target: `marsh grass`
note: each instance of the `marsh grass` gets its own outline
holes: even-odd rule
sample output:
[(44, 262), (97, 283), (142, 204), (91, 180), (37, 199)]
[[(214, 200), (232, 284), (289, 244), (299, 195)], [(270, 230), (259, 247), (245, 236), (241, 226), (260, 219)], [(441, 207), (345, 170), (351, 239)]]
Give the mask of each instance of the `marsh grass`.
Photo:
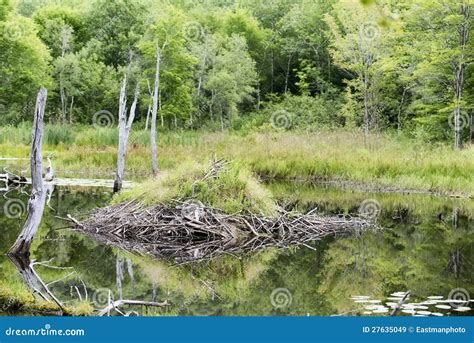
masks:
[(277, 208), (272, 196), (251, 173), (249, 170), (235, 162), (226, 165), (223, 170), (218, 173), (218, 177), (202, 180), (211, 164), (201, 164), (191, 161), (187, 161), (176, 168), (171, 172), (165, 172), (155, 179), (150, 179), (131, 190), (125, 190), (114, 199), (115, 203), (132, 199), (138, 199), (147, 205), (154, 205), (160, 203), (170, 203), (176, 205), (173, 200), (181, 199), (185, 201), (192, 199), (230, 214), (245, 211), (270, 216), (276, 215)]
[[(460, 151), (454, 151), (450, 145), (428, 145), (400, 136), (385, 134), (373, 134), (366, 138), (359, 132), (265, 132), (244, 134), (240, 132), (218, 132), (194, 131), (172, 132), (158, 132), (158, 164), (162, 172), (172, 170), (189, 160), (203, 165), (214, 155), (236, 161), (256, 174), (267, 177), (282, 178), (329, 180), (346, 180), (397, 188), (461, 193), (474, 197), (474, 147), (470, 144)], [(116, 163), (116, 128), (91, 128), (77, 127), (72, 130), (72, 142), (55, 145), (45, 144), (44, 153), (54, 152), (56, 169), (59, 176), (68, 177), (112, 177)], [(131, 132), (127, 156), (125, 177), (141, 181), (149, 176), (151, 168), (148, 134), (141, 130)], [(2, 129), (0, 137), (0, 156), (28, 158), (29, 150), (26, 138), (31, 133), (24, 127)], [(25, 160), (12, 166), (18, 170), (27, 168), (29, 163)], [(62, 140), (50, 138), (56, 142)]]
[(298, 183), (290, 182), (284, 183), (280, 182), (272, 183), (272, 182), (265, 185), (274, 196), (280, 205), (291, 210), (296, 210), (300, 212), (304, 212), (312, 208), (324, 209), (324, 214), (358, 214), (359, 207), (364, 200), (371, 199), (375, 200), (380, 206), (380, 211), (388, 213), (396, 213), (401, 210), (406, 210), (412, 215), (423, 217), (427, 217), (436, 214), (451, 218), (454, 210), (458, 211), (459, 215), (465, 216), (471, 220), (474, 220), (474, 202), (466, 199), (434, 197), (426, 194), (410, 194), (412, 195), (392, 193), (369, 193), (361, 191), (349, 192), (344, 189), (335, 188), (330, 186), (326, 187), (304, 183)]

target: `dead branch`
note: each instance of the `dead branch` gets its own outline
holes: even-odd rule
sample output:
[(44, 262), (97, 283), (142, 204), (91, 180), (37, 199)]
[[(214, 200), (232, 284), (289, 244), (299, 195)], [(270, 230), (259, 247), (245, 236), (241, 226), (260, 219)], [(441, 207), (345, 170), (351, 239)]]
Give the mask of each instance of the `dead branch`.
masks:
[(118, 310), (117, 308), (124, 305), (135, 305), (148, 306), (163, 307), (170, 306), (170, 304), (166, 301), (161, 303), (157, 302), (152, 302), (133, 300), (118, 300), (116, 301), (111, 303), (106, 307), (98, 312), (97, 316), (103, 316), (108, 313), (113, 309)]
[(410, 290), (409, 292), (408, 290), (403, 297), (397, 304), (392, 311), (390, 315), (392, 316), (396, 316), (398, 312), (401, 308), (404, 303), (410, 298), (411, 294)]

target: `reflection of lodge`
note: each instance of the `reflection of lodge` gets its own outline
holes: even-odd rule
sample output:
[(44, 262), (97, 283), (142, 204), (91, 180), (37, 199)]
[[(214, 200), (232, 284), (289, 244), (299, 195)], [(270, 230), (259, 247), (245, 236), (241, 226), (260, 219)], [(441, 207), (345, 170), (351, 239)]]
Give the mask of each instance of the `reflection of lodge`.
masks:
[(0, 192), (3, 191), (8, 191), (9, 187), (8, 186), (8, 174), (0, 174)]
[(8, 172), (4, 170), (4, 173), (0, 173), (0, 191), (5, 192), (9, 191), (10, 190), (10, 186), (12, 186), (16, 187), (27, 182), (27, 180), (25, 177), (16, 175), (12, 173)]

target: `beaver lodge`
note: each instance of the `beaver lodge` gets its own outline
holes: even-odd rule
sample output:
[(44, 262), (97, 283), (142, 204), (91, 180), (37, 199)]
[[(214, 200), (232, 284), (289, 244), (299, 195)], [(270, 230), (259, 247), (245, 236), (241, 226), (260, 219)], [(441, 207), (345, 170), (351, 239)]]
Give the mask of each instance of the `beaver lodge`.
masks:
[(177, 263), (183, 263), (199, 260), (210, 259), (226, 254), (236, 255), (255, 251), (269, 247), (285, 248), (292, 246), (303, 246), (312, 248), (309, 244), (330, 235), (342, 234), (370, 228), (373, 224), (364, 219), (347, 217), (322, 217), (311, 212), (304, 214), (287, 212), (276, 206), (268, 192), (242, 168), (222, 160), (214, 160), (209, 168), (203, 173), (200, 167), (186, 167), (172, 175), (167, 175), (158, 180), (148, 182), (131, 191), (120, 194), (115, 200), (117, 203), (105, 208), (99, 209), (90, 214), (89, 218), (81, 222), (75, 221), (76, 229), (86, 233), (99, 241), (116, 246), (132, 253), (150, 255), (157, 258), (170, 259)]

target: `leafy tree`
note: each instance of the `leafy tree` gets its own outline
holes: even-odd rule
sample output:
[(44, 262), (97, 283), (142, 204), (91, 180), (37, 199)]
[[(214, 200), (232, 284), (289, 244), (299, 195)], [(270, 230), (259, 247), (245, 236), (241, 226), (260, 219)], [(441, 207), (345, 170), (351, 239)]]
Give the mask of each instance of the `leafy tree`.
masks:
[[(474, 2), (470, 0), (466, 1), (430, 1), (420, 0), (410, 6), (404, 3), (402, 15), (405, 23), (405, 28), (403, 38), (407, 43), (408, 52), (416, 61), (413, 72), (413, 86), (414, 100), (411, 106), (417, 117), (417, 122), (425, 127), (432, 126), (439, 137), (447, 129), (455, 134), (455, 147), (459, 148), (461, 144), (461, 128), (468, 132), (469, 112), (473, 109), (472, 102), (473, 93), (471, 87), (465, 87), (469, 80), (469, 73), (472, 69), (472, 61), (474, 54), (472, 45), (473, 39), (469, 31), (472, 26), (474, 18), (472, 14)], [(451, 124), (451, 130), (447, 124)]]
[(255, 70), (255, 63), (250, 56), (247, 50), (245, 39), (240, 36), (234, 35), (229, 38), (223, 37), (218, 37), (218, 43), (219, 47), (215, 56), (213, 65), (209, 72), (209, 76), (205, 83), (204, 87), (210, 94), (208, 106), (209, 106), (211, 116), (215, 113), (219, 114), (221, 125), (221, 129), (224, 129), (226, 120), (230, 120), (237, 114), (237, 105), (242, 103), (247, 100), (252, 100), (252, 95), (255, 91), (255, 86), (257, 82), (257, 74)]
[(81, 49), (89, 39), (85, 24), (83, 15), (79, 11), (63, 6), (47, 6), (34, 13), (33, 19), (38, 29), (38, 35), (50, 50), (53, 58), (61, 56), (64, 49), (63, 39), (65, 30), (70, 31), (70, 36), (68, 40), (68, 50), (77, 51)]
[(331, 79), (332, 64), (330, 55), (328, 50), (329, 42), (329, 38), (327, 34), (328, 28), (326, 23), (323, 18), (331, 9), (332, 1), (321, 1), (306, 2), (293, 6), (278, 23), (278, 27), (281, 37), (280, 41), (281, 49), (287, 56), (294, 56), (294, 63), (287, 63), (295, 67), (287, 67), (287, 73), (297, 70), (296, 77), (300, 80), (296, 84), (302, 93), (319, 94), (325, 91), (329, 86), (327, 82)]
[(156, 44), (158, 44), (161, 56), (159, 98), (159, 110), (161, 118), (161, 124), (164, 125), (165, 118), (176, 127), (178, 126), (178, 121), (184, 121), (191, 120), (191, 116), (193, 109), (192, 88), (193, 67), (197, 60), (188, 52), (186, 47), (187, 41), (195, 36), (189, 34), (186, 27), (187, 18), (182, 11), (172, 8), (167, 12), (164, 12), (157, 18), (155, 22), (148, 27), (146, 33), (139, 44), (142, 60), (144, 75), (144, 79), (149, 85), (153, 84), (155, 75), (156, 48)]
[(249, 54), (255, 62), (257, 72), (262, 83), (266, 81), (268, 65), (269, 50), (270, 46), (267, 42), (271, 31), (263, 29), (260, 24), (252, 15), (248, 10), (241, 9), (237, 9), (232, 11), (228, 11), (223, 18), (222, 31), (226, 36), (239, 35), (244, 37), (247, 44)]
[(116, 68), (129, 64), (130, 51), (136, 50), (136, 45), (140, 38), (144, 34), (145, 26), (146, 10), (141, 1), (125, 0), (110, 1), (106, 0), (96, 0), (87, 16), (86, 23), (90, 35), (101, 42), (101, 50), (95, 52), (106, 65), (110, 65)]
[(347, 82), (348, 86), (361, 96), (363, 103), (363, 125), (366, 135), (375, 126), (380, 104), (377, 98), (378, 84), (380, 77), (376, 65), (382, 54), (382, 47), (381, 26), (377, 22), (377, 17), (381, 21), (379, 11), (374, 7), (366, 7), (349, 0), (342, 0), (335, 4), (333, 12), (325, 18), (331, 30), (331, 53), (336, 64), (348, 73), (349, 78)]
[(32, 20), (13, 15), (10, 10), (9, 2), (2, 1), (0, 8), (0, 49), (0, 109), (1, 121), (4, 123), (15, 124), (25, 119), (32, 119), (33, 114), (33, 110), (28, 107), (29, 101), (33, 99), (38, 89), (42, 86), (51, 86), (51, 80), (48, 74), (50, 70), (48, 63), (50, 60), (50, 56), (44, 44), (37, 38)]

